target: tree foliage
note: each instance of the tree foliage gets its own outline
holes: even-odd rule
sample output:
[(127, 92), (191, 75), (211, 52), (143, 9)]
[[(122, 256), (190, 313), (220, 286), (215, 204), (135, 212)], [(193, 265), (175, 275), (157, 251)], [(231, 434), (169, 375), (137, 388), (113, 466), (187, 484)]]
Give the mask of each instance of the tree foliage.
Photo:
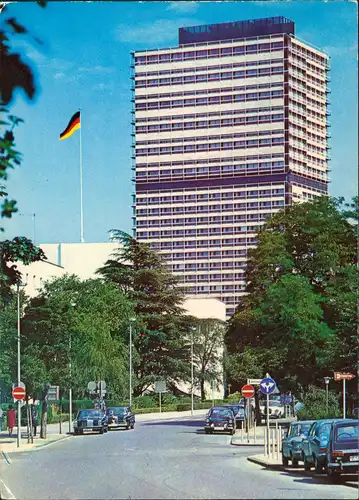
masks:
[[(78, 396), (85, 396), (88, 381), (104, 379), (108, 384), (111, 397), (128, 397), (128, 351), (125, 344), (128, 321), (133, 313), (132, 305), (124, 295), (114, 285), (97, 280), (81, 280), (75, 276), (65, 276), (46, 283), (39, 296), (32, 299), (26, 309), (22, 324), (24, 335), (24, 352), (31, 357), (36, 355), (40, 361), (39, 366), (43, 366), (47, 381), (66, 391), (71, 385)], [(28, 368), (35, 368), (34, 364)]]
[(352, 220), (358, 202), (354, 200), (350, 212), (344, 201), (322, 197), (310, 202), (291, 206), (276, 214), (263, 225), (258, 234), (258, 246), (250, 250), (246, 277), (248, 293), (229, 322), (226, 338), (229, 354), (227, 364), (230, 375), (236, 383), (243, 382), (246, 374), (252, 371), (251, 365), (255, 363), (256, 369), (260, 366), (262, 377), (267, 371), (279, 381), (282, 390), (294, 390), (301, 393), (308, 387), (322, 385), (323, 377), (336, 370), (356, 370), (356, 361), (358, 342), (356, 331), (357, 276), (356, 261), (357, 248), (356, 239), (356, 226), (348, 220), (348, 215)]
[[(22, 160), (22, 155), (16, 148), (14, 130), (23, 120), (13, 115), (9, 111), (9, 106), (13, 99), (16, 90), (22, 90), (31, 101), (34, 97), (36, 92), (36, 88), (32, 69), (24, 60), (20, 53), (14, 52), (12, 48), (14, 37), (21, 36), (27, 36), (32, 41), (38, 44), (42, 44), (39, 40), (31, 36), (26, 27), (22, 25), (12, 16), (8, 16), (6, 7), (2, 6), (1, 14), (2, 20), (0, 27), (0, 63), (1, 67), (0, 76), (0, 125), (3, 130), (0, 135), (0, 198), (2, 202), (0, 206), (0, 218), (11, 218), (12, 214), (18, 211), (16, 200), (9, 199), (5, 183), (8, 178), (9, 171), (19, 166)], [(43, 7), (47, 4), (41, 0), (38, 4)], [(1, 226), (0, 231), (4, 231)]]
[(333, 393), (332, 391), (328, 391), (328, 405), (327, 407), (326, 394), (326, 390), (318, 388), (314, 386), (310, 386), (304, 396), (303, 399), (304, 408), (298, 411), (298, 420), (314, 420), (328, 418), (341, 418), (341, 412), (339, 406), (337, 394)]
[(168, 271), (160, 255), (153, 251), (149, 245), (140, 242), (123, 232), (113, 229), (114, 239), (122, 245), (97, 273), (107, 280), (117, 285), (134, 305), (136, 320), (134, 327), (134, 343), (137, 355), (135, 360), (134, 369), (136, 377), (135, 395), (141, 394), (156, 380), (163, 379), (172, 384), (188, 376), (188, 351), (186, 347), (185, 338), (189, 329), (190, 319), (186, 317), (182, 308), (184, 297), (183, 293), (178, 286), (178, 279)]
[(193, 333), (193, 356), (195, 369), (194, 370), (195, 386), (199, 387), (202, 401), (206, 400), (205, 387), (205, 382), (218, 384), (218, 381), (222, 380), (223, 370), (224, 327), (223, 323), (218, 320), (209, 318), (207, 319), (193, 319), (194, 328)]

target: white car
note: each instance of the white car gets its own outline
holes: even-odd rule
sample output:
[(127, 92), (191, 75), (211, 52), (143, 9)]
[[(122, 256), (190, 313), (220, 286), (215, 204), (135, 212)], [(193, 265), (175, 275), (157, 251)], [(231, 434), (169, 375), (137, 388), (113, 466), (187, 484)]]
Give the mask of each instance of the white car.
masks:
[[(269, 403), (269, 417), (270, 419), (279, 418), (283, 418), (285, 414), (285, 410), (283, 405), (278, 401), (274, 400), (270, 400)], [(267, 410), (266, 408), (266, 404), (261, 404), (260, 407), (261, 417), (265, 419)]]

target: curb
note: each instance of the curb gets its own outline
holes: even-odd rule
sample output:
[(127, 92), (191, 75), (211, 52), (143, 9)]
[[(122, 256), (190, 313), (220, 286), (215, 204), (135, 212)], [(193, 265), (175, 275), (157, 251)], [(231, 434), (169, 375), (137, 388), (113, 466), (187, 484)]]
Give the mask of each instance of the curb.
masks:
[(263, 460), (255, 458), (256, 457), (247, 457), (247, 460), (258, 465), (260, 465), (267, 468), (275, 470), (285, 470), (281, 464), (270, 464), (267, 462)]
[(231, 441), (231, 443), (230, 444), (234, 446), (245, 447), (262, 447), (265, 445), (262, 443), (257, 444), (251, 443), (235, 443)]
[(43, 448), (71, 438), (74, 436), (70, 435), (68, 436), (62, 437), (58, 439), (50, 441), (46, 443), (40, 444), (37, 446), (30, 448), (26, 448), (22, 447), (19, 449), (14, 451), (10, 451), (6, 452), (2, 450), (1, 453), (6, 461), (6, 457), (3, 455), (5, 454), (8, 458), (10, 454), (36, 451)]
[[(263, 460), (252, 457), (247, 457), (248, 461), (267, 468), (268, 469), (277, 470), (281, 471), (285, 473), (295, 474), (299, 476), (305, 477), (309, 477), (320, 480), (324, 482), (329, 484), (327, 480), (327, 476), (324, 474), (312, 474), (308, 472), (303, 469), (294, 469), (286, 467), (281, 464), (269, 464)], [(358, 489), (358, 485), (354, 482), (347, 482), (343, 481), (343, 486), (345, 486)]]

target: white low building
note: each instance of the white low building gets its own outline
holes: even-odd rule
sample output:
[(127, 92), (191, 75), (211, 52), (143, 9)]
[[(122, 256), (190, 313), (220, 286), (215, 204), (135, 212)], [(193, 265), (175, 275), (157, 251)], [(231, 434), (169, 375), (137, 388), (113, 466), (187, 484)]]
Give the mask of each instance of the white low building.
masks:
[(26, 293), (29, 297), (33, 297), (37, 295), (45, 281), (60, 277), (66, 274), (70, 275), (74, 274), (83, 280), (97, 277), (96, 270), (102, 266), (119, 247), (118, 243), (106, 242), (102, 243), (65, 243), (39, 244), (48, 260), (35, 262), (29, 265), (25, 265), (20, 262), (16, 262), (16, 266), (22, 274), (22, 280), (27, 284)]

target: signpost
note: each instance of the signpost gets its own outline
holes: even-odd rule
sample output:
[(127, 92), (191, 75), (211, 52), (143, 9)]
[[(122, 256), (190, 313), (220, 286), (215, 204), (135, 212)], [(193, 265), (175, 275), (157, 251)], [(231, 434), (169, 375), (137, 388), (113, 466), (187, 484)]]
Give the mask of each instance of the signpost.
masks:
[(247, 379), (247, 384), (254, 385), (259, 385), (261, 383), (262, 379)]
[(247, 430), (247, 441), (249, 444), (249, 434), (250, 420), (250, 416), (252, 408), (251, 409), (250, 399), (254, 397), (255, 391), (254, 387), (251, 384), (247, 384), (242, 387), (241, 392), (243, 397), (246, 398), (247, 421), (247, 426), (246, 424)]
[(155, 392), (158, 393), (159, 393), (159, 404), (160, 414), (161, 412), (161, 395), (163, 392), (167, 392), (166, 385), (165, 381), (158, 381), (156, 382), (155, 383)]
[(275, 390), (277, 386), (276, 387), (276, 382), (271, 378), (270, 377), (268, 373), (267, 373), (265, 378), (261, 381), (259, 385), (261, 392), (267, 396), (267, 436), (268, 454), (269, 457), (269, 404), (269, 395), (273, 393)]
[(15, 386), (12, 391), (12, 395), (15, 401), (21, 401), (25, 399), (26, 392), (25, 388), (20, 386)]
[(334, 380), (337, 381), (343, 380), (343, 417), (345, 420), (346, 416), (346, 380), (350, 380), (356, 377), (355, 376), (354, 374), (348, 373), (338, 372), (334, 372)]
[(59, 400), (59, 386), (49, 386), (48, 391), (48, 401), (55, 401)]

